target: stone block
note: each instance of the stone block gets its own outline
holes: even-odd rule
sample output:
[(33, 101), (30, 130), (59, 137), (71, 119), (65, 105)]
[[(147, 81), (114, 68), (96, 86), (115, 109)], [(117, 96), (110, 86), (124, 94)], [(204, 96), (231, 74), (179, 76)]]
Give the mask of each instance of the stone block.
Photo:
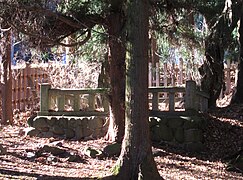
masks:
[(82, 126), (82, 120), (81, 119), (77, 119), (76, 122), (77, 127), (78, 126)]
[(162, 116), (164, 117), (159, 118), (158, 122), (161, 124), (167, 124), (168, 122), (168, 118), (166, 116)]
[(65, 133), (64, 129), (58, 125), (54, 125), (52, 131), (54, 134), (59, 135), (64, 135)]
[(25, 135), (29, 135), (30, 137), (37, 136), (42, 132), (36, 129), (31, 129), (25, 133), (27, 134)]
[(31, 115), (27, 120), (28, 125), (32, 127), (33, 127), (33, 122), (36, 117), (36, 115)]
[(60, 127), (64, 128), (68, 128), (68, 119), (63, 117), (59, 118), (58, 122), (59, 120), (59, 123), (58, 123)]
[(87, 127), (92, 130), (95, 130), (97, 127), (97, 121), (94, 119), (90, 120), (89, 119)]
[(65, 135), (67, 139), (71, 139), (74, 138), (75, 134), (74, 130), (70, 128), (68, 128), (67, 130), (66, 128)]
[(67, 127), (72, 129), (76, 129), (74, 128), (77, 127), (77, 122), (75, 118), (70, 118), (68, 121), (68, 126)]
[(41, 128), (45, 128), (48, 127), (47, 118), (45, 117), (36, 117), (33, 121), (33, 127), (39, 130), (41, 130)]
[(198, 129), (189, 129), (184, 131), (185, 142), (202, 142), (203, 139), (203, 135), (202, 130)]
[(47, 122), (49, 126), (52, 126), (59, 120), (55, 117), (51, 117), (51, 118), (47, 120)]
[(173, 133), (172, 129), (166, 126), (167, 125), (160, 125), (162, 124), (158, 125), (152, 128), (151, 135), (151, 137), (153, 141), (157, 141), (158, 142), (163, 140), (164, 141), (172, 141), (174, 137), (173, 138)]
[(184, 122), (183, 119), (182, 119), (178, 117), (168, 117), (168, 126), (171, 128), (177, 128), (182, 126)]
[(112, 143), (114, 144), (110, 144), (105, 147), (104, 146), (103, 153), (106, 157), (107, 156), (111, 157), (112, 156), (119, 156), (119, 155), (121, 151), (121, 144), (119, 143)]
[(190, 143), (185, 143), (184, 146), (187, 151), (194, 152), (202, 152), (205, 148), (205, 147), (202, 142), (188, 142)]
[(81, 140), (83, 137), (84, 139), (83, 130), (82, 126), (77, 126), (75, 129), (75, 137), (77, 140)]
[(92, 135), (94, 131), (88, 127), (82, 127), (83, 137), (88, 137)]
[(177, 142), (182, 143), (184, 142), (184, 129), (182, 128), (176, 128), (178, 129), (174, 129), (174, 137)]
[(97, 125), (97, 129), (98, 127), (99, 129), (103, 127), (105, 122), (105, 117), (96, 117), (95, 120)]
[(48, 127), (43, 127), (38, 129), (42, 132), (48, 132), (50, 128)]
[(192, 129), (203, 128), (204, 119), (200, 118), (202, 117), (196, 116), (192, 116), (188, 117), (190, 116), (185, 117), (182, 116), (180, 117), (184, 119), (184, 126), (183, 124), (184, 129)]
[(158, 117), (149, 117), (149, 126), (150, 128), (155, 126), (158, 125), (157, 118)]
[(82, 118), (82, 126), (84, 127), (88, 127), (88, 123), (89, 119), (87, 117), (83, 117), (85, 118)]
[(54, 137), (54, 136), (53, 132), (49, 132), (51, 131), (47, 132), (43, 132), (42, 135), (44, 138), (49, 138)]
[(101, 129), (95, 129), (92, 134), (92, 137), (95, 138), (101, 137)]

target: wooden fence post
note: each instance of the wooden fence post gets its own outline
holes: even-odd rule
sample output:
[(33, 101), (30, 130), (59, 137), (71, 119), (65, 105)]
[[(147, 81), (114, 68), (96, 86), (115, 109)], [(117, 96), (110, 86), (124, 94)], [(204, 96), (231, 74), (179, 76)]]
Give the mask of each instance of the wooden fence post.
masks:
[(159, 62), (156, 62), (156, 85), (157, 87), (160, 86), (160, 77), (159, 66)]
[(152, 85), (152, 64), (153, 63), (149, 62), (149, 70), (148, 81), (149, 85), (147, 86), (151, 87)]
[(47, 83), (43, 83), (45, 84), (41, 84), (40, 93), (40, 114), (43, 115), (48, 115), (49, 105), (49, 90), (51, 87), (51, 85)]
[(192, 109), (197, 110), (197, 106), (196, 108), (197, 103), (196, 90), (196, 82), (191, 80), (187, 80), (189, 81), (186, 81), (186, 87), (185, 102), (185, 110), (189, 110)]

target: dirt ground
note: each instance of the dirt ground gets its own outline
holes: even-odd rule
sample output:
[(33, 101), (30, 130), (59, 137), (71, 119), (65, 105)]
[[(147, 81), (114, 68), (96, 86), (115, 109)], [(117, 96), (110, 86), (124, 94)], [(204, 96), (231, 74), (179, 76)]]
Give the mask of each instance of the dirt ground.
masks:
[[(2, 148), (0, 156), (0, 179), (89, 179), (108, 176), (118, 157), (92, 157), (84, 153), (88, 147), (99, 150), (109, 143), (102, 138), (94, 140), (84, 140), (80, 141), (50, 138), (29, 137), (24, 135), (23, 130), (26, 124), (17, 123), (13, 126), (2, 126), (0, 132), (0, 144)], [(235, 153), (243, 147), (243, 106), (234, 106), (226, 108), (221, 108), (204, 115), (208, 122), (204, 134), (204, 138), (205, 150), (200, 153), (190, 153), (178, 147), (165, 143), (160, 143), (154, 144), (153, 150), (155, 159), (160, 175), (167, 180), (176, 180), (183, 179), (187, 180), (200, 179), (231, 179), (235, 180), (239, 179), (243, 179), (242, 172), (226, 171), (227, 163), (225, 159)], [(44, 144), (56, 143), (69, 154), (62, 156), (47, 153), (38, 153)], [(70, 161), (70, 156), (78, 157)]]

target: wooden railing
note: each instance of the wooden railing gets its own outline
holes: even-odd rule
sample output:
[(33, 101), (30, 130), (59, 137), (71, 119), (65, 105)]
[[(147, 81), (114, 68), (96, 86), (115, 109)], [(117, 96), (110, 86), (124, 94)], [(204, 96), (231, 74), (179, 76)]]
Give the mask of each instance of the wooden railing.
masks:
[(103, 88), (99, 88), (93, 89), (90, 88), (86, 89), (52, 89), (50, 84), (41, 84), (41, 92), (40, 111), (37, 115), (44, 116), (62, 116), (60, 115), (69, 116), (98, 116), (107, 115), (109, 108), (107, 96), (107, 89)]
[[(168, 99), (169, 111), (170, 112), (174, 112), (175, 110), (175, 96), (176, 92), (178, 94), (177, 99), (184, 102), (184, 109), (186, 110), (193, 109), (199, 111), (206, 112), (208, 108), (208, 102), (209, 96), (205, 93), (201, 91), (197, 90), (196, 84), (195, 81), (187, 81), (186, 83), (186, 87), (150, 87), (149, 90), (149, 94), (152, 94), (152, 100), (151, 98), (152, 107), (151, 111), (161, 111), (163, 110), (159, 109), (159, 104), (161, 103), (161, 99), (164, 100)], [(165, 97), (163, 97), (159, 96), (163, 93), (166, 93)], [(167, 98), (167, 94), (169, 94), (168, 96)]]

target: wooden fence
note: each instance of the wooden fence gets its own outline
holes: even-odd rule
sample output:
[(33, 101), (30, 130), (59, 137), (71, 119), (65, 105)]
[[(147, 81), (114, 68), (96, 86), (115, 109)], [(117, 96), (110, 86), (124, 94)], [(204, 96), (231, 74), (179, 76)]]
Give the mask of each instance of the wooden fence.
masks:
[[(39, 102), (40, 86), (40, 84), (47, 81), (48, 76), (44, 69), (40, 67), (33, 67), (27, 64), (22, 67), (12, 67), (12, 107), (13, 109), (17, 109), (21, 111), (23, 111), (29, 108), (36, 108), (36, 106)], [(2, 69), (0, 72), (0, 76), (2, 79)], [(0, 89), (0, 96), (1, 94), (1, 87)]]
[[(13, 80), (12, 83), (12, 105), (13, 109), (18, 109), (23, 112), (27, 108), (35, 108), (39, 103), (40, 87), (40, 83), (47, 82), (48, 76), (46, 71), (41, 67), (34, 67), (28, 64), (22, 68), (12, 67)], [(185, 69), (185, 64), (181, 59), (179, 64), (173, 64), (166, 63), (162, 65), (156, 64), (156, 67), (152, 67), (152, 64), (149, 64), (149, 87), (157, 86), (163, 86), (163, 89), (159, 88), (155, 90), (150, 89), (152, 94), (154, 91), (158, 91), (159, 97), (158, 101), (162, 101), (163, 97), (170, 110), (173, 110), (173, 103), (168, 100), (167, 93), (171, 100), (172, 98), (173, 91), (178, 103), (179, 99), (183, 102), (183, 93), (186, 91), (179, 87), (172, 88), (171, 86), (185, 86), (186, 80), (195, 79), (195, 74)], [(237, 64), (231, 64), (228, 60), (225, 66), (225, 74), (226, 88), (225, 93), (229, 94), (237, 79)], [(198, 65), (187, 65), (190, 69), (194, 69), (198, 67)], [(0, 77), (2, 80), (2, 69), (0, 69)], [(2, 97), (0, 87), (0, 98)], [(151, 96), (154, 100), (156, 96)], [(0, 115), (2, 113), (0, 107)], [(161, 95), (163, 91), (165, 94)], [(181, 90), (183, 92), (177, 92)], [(170, 86), (169, 88), (166, 86)], [(153, 106), (155, 107), (155, 103)], [(174, 108), (176, 108), (175, 104)]]
[(149, 63), (149, 73), (148, 77), (149, 81), (149, 87), (158, 86), (180, 86), (186, 83), (187, 80), (198, 80), (200, 76), (199, 73), (198, 69), (200, 65), (187, 62), (185, 63), (181, 58), (178, 63), (164, 63), (162, 64), (158, 62), (154, 65), (151, 63)]
[[(153, 66), (151, 62), (150, 64), (149, 62), (149, 73), (148, 77), (149, 81), (149, 87), (168, 86), (174, 86), (172, 87), (185, 85), (186, 81), (189, 80), (199, 81), (200, 77), (198, 69), (200, 66), (200, 64), (196, 64), (185, 62), (181, 58), (178, 63), (164, 63), (162, 64), (157, 62)], [(225, 91), (221, 93), (228, 94), (232, 91), (232, 87), (236, 85), (238, 69), (237, 71), (237, 64), (233, 63), (231, 63), (228, 59), (224, 65), (225, 81)]]

